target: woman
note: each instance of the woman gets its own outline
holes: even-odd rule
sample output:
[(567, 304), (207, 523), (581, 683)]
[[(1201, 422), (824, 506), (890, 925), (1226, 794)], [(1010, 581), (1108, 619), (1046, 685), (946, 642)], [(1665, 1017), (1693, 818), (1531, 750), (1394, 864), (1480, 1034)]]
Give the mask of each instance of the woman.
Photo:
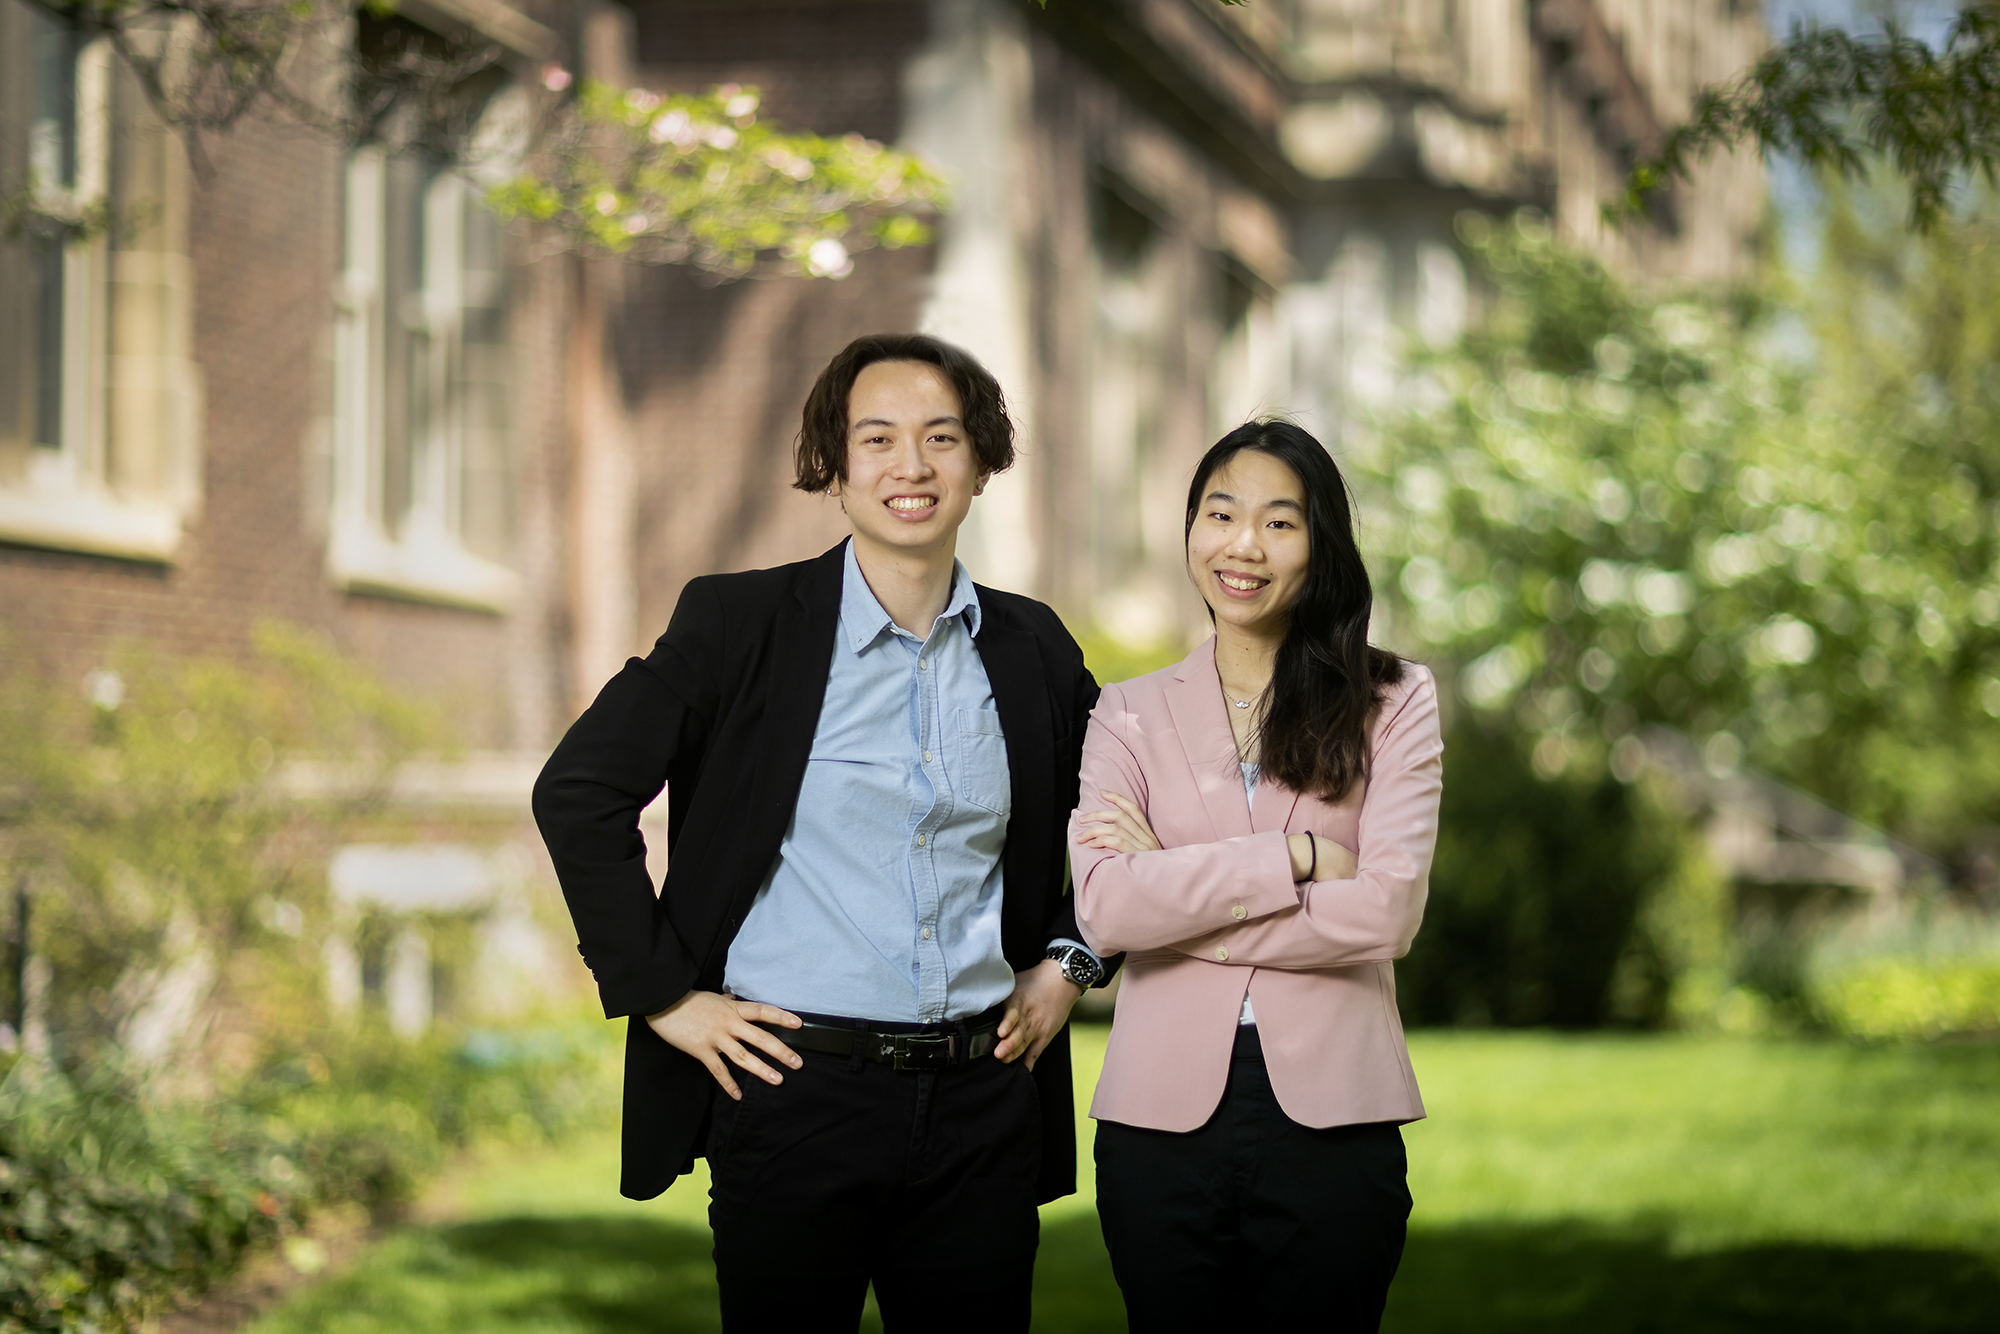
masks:
[(1077, 922), (1094, 951), (1130, 953), (1095, 1103), (1098, 1203), (1105, 1237), (1134, 1330), (1225, 1328), (1376, 1330), (1401, 1252), (1410, 1204), (1399, 1125), (1424, 1116), (1397, 1014), (1391, 960), (1405, 954), (1420, 923), (1436, 830), (1442, 752), (1434, 681), (1426, 670), (1366, 643), (1372, 599), (1341, 474), (1316, 440), (1292, 424), (1262, 421), (1237, 428), (1208, 451), (1195, 472), (1186, 513), (1186, 566), (1210, 613), (1215, 635), (1176, 666), (1104, 689), (1083, 745), (1081, 806), (1071, 828)]

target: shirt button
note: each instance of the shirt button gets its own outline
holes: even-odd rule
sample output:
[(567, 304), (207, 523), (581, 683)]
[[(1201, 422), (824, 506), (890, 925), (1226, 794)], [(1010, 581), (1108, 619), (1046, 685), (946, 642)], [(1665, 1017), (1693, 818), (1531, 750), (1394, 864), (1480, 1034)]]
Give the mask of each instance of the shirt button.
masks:
[(926, 835), (920, 833), (916, 839), (917, 846), (922, 847), (926, 845)]
[(927, 670), (928, 663), (926, 658), (920, 656), (919, 664), (920, 670)]
[(931, 762), (933, 758), (933, 753), (929, 750), (925, 750), (923, 753), (923, 760), (927, 763)]
[(1230, 957), (1228, 949), (1224, 946), (1218, 946), (1215, 952), (1215, 956), (1218, 961), (1226, 962)]
[(1231, 912), (1232, 917), (1238, 921), (1245, 920), (1248, 915), (1247, 910), (1242, 904), (1237, 904), (1232, 907)]
[(930, 927), (925, 927), (922, 932), (923, 939), (930, 940), (932, 936), (932, 931)]

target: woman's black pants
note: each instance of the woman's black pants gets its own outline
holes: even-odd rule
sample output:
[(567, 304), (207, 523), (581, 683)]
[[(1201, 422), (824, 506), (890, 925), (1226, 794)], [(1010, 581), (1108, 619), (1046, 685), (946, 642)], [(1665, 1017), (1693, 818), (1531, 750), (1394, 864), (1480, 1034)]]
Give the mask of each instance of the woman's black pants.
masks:
[(1313, 1130), (1287, 1118), (1273, 1095), (1254, 1024), (1239, 1029), (1224, 1097), (1208, 1122), (1192, 1132), (1169, 1132), (1100, 1121), (1096, 1131), (1097, 1201), (1105, 1239), (1134, 1333), (1256, 1327), (1303, 1331), (1375, 1332), (1402, 1252), (1410, 1208), (1404, 1147), (1398, 1126), (1380, 1122)]

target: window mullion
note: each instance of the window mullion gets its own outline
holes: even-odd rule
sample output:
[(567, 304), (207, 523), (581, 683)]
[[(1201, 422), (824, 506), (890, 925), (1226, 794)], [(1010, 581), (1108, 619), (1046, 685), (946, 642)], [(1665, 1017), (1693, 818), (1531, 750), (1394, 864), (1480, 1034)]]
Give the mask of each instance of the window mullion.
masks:
[(334, 499), (338, 519), (350, 525), (380, 527), (384, 486), (382, 448), (382, 393), (384, 252), (383, 237), (385, 207), (382, 156), (378, 148), (363, 148), (352, 154), (346, 175), (344, 262), (336, 334), (336, 421)]
[(443, 171), (432, 180), (425, 198), (424, 311), (429, 342), (426, 372), (429, 378), (430, 420), (426, 423), (424, 500), (434, 521), (445, 533), (458, 533), (462, 415), (456, 392), (464, 272), (463, 229), (464, 191), (457, 175)]
[[(105, 456), (107, 325), (106, 244), (102, 238), (68, 241), (64, 255), (62, 418), (62, 446), (72, 478), (102, 481), (107, 473)], [(77, 55), (75, 93), (75, 170), (73, 197), (78, 205), (87, 206), (103, 201), (109, 186), (112, 52), (108, 39), (99, 38), (82, 46)]]

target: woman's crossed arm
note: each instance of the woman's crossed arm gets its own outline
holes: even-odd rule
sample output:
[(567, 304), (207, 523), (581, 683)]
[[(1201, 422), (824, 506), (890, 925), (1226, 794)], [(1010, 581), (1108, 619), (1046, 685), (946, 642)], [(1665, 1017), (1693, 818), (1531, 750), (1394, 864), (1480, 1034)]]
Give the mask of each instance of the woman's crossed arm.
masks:
[(1138, 760), (1123, 738), (1123, 700), (1109, 687), (1084, 745), (1082, 791), (1102, 793), (1107, 808), (1077, 815), (1070, 834), (1078, 923), (1094, 948), (1139, 950), (1170, 948), (1226, 966), (1314, 969), (1393, 959), (1405, 953), (1421, 921), (1436, 834), (1442, 751), (1435, 687), (1425, 673), (1376, 735), (1359, 824), (1359, 855), (1324, 837), (1273, 832), (1162, 849), (1146, 817), (1148, 785)]

